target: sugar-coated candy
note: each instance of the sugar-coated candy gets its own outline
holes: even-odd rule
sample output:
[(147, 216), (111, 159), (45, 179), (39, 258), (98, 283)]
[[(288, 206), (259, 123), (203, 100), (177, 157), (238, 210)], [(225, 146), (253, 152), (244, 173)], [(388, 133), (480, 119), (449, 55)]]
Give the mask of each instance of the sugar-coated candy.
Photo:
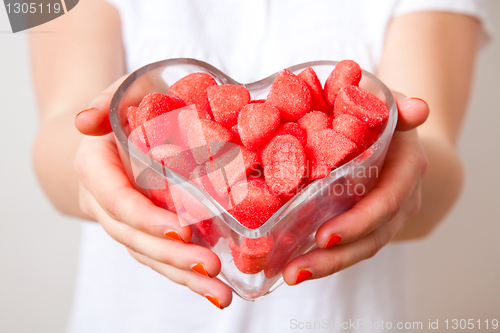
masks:
[(212, 219), (207, 219), (190, 225), (193, 226), (192, 227), (202, 239), (203, 239), (211, 246), (215, 246), (218, 241), (223, 235), (221, 231), (218, 226), (214, 223)]
[(300, 118), (310, 109), (311, 103), (311, 94), (307, 85), (297, 76), (289, 70), (284, 69), (278, 73), (271, 87), (267, 97), (266, 103), (275, 107), (280, 111), (282, 122), (293, 121)]
[(238, 145), (244, 146), (243, 145), (243, 144), (240, 137), (238, 130), (238, 124), (235, 124), (235, 125), (230, 128), (232, 129), (230, 129), (233, 134), (233, 138), (232, 142)]
[(361, 152), (368, 148), (370, 144), (374, 142), (377, 137), (379, 133), (375, 129), (371, 129), (362, 121), (356, 117), (350, 114), (341, 114), (334, 118), (332, 124), (332, 129), (342, 134), (355, 143), (358, 147), (358, 151)]
[(322, 86), (314, 70), (310, 66), (297, 75), (301, 78), (308, 87), (311, 94), (311, 103), (310, 110), (313, 111), (313, 110), (322, 111), (327, 113), (330, 112), (331, 107), (327, 103), (324, 98), (324, 94)]
[(258, 157), (257, 153), (236, 145), (227, 145), (224, 150), (217, 155), (212, 161), (207, 161), (205, 166), (210, 180), (213, 187), (219, 196), (224, 197), (229, 193), (231, 186), (240, 181), (246, 179), (246, 177), (258, 163)]
[(147, 180), (148, 186), (150, 193), (150, 198), (153, 203), (158, 206), (169, 210), (175, 213), (181, 213), (184, 209), (181, 197), (178, 190), (175, 186), (169, 187), (168, 181), (160, 175), (156, 173), (149, 169), (145, 169), (145, 179)]
[(280, 114), (279, 110), (265, 103), (255, 103), (244, 106), (238, 117), (238, 132), (242, 142), (245, 147), (250, 150), (254, 150), (258, 148), (270, 138), (279, 126), (280, 120)]
[[(133, 119), (136, 125), (132, 124), (130, 125), (135, 126), (132, 130), (136, 127), (141, 125), (145, 122), (167, 112), (181, 108), (186, 105), (181, 99), (157, 92), (146, 94), (142, 100), (136, 110), (136, 113)], [(128, 113), (132, 111), (129, 107)]]
[(194, 124), (190, 124), (187, 130), (187, 139), (188, 145), (191, 150), (196, 162), (201, 165), (212, 157), (216, 155), (219, 150), (228, 142), (232, 140), (233, 136), (232, 132), (221, 125), (211, 120), (205, 119), (200, 119), (199, 121), (200, 125)]
[(307, 142), (307, 133), (299, 124), (292, 122), (288, 122), (280, 125), (279, 126), (276, 131), (274, 135), (275, 136), (286, 134), (292, 135), (296, 137), (298, 139), (302, 146), (305, 146)]
[(166, 167), (172, 170), (186, 178), (188, 178), (193, 170), (197, 165), (192, 156), (191, 151), (187, 150), (184, 150), (179, 146), (168, 144), (164, 144), (152, 148), (149, 152), (152, 158), (159, 162)]
[(241, 110), (250, 100), (250, 93), (245, 87), (237, 85), (225, 84), (212, 86), (207, 88), (207, 94), (213, 116), (215, 121), (227, 128), (234, 126), (237, 123), (238, 115)]
[(230, 241), (229, 245), (235, 265), (242, 273), (249, 274), (255, 274), (260, 272), (266, 268), (268, 263), (269, 257), (274, 245), (273, 237), (271, 235), (267, 236), (264, 236), (254, 239), (242, 237), (240, 247), (232, 240)]
[(346, 85), (353, 85), (357, 86), (361, 79), (362, 71), (359, 65), (355, 62), (351, 60), (344, 60), (337, 63), (337, 64), (325, 82), (324, 91), (325, 98), (329, 105), (334, 106), (335, 100), (340, 91), (341, 88)]
[(307, 140), (307, 132), (295, 122), (288, 122), (282, 124), (278, 126), (278, 128), (271, 139), (270, 139), (265, 143), (259, 147), (258, 152), (260, 160), (262, 166), (264, 166), (264, 162), (262, 158), (263, 153), (266, 148), (273, 139), (274, 138), (280, 135), (284, 135), (286, 134), (294, 136), (298, 139), (302, 146), (305, 147)]
[(213, 77), (206, 73), (199, 72), (190, 74), (182, 78), (169, 87), (168, 93), (184, 101), (186, 105), (190, 105), (194, 104), (201, 119), (211, 119), (212, 114), (207, 94), (207, 87), (218, 85)]
[(295, 136), (289, 135), (281, 135), (273, 138), (262, 153), (261, 157), (264, 165), (264, 175), (267, 185), (275, 192), (279, 194), (288, 193), (292, 191), (298, 186), (305, 174), (306, 168), (306, 156), (303, 147)]
[[(296, 188), (289, 192), (280, 194), (280, 198), (282, 202), (282, 204), (284, 204), (290, 200), (297, 194), (310, 184), (310, 180), (306, 177), (304, 177)], [(306, 162), (306, 172), (307, 170), (307, 160)]]
[(243, 225), (251, 230), (259, 227), (267, 221), (281, 206), (281, 202), (279, 196), (271, 192), (266, 183), (258, 179), (252, 179), (250, 180), (245, 180), (234, 185), (231, 189), (230, 195), (231, 197), (231, 202), (235, 204), (228, 212)]
[(341, 134), (331, 129), (326, 129), (321, 131), (313, 133), (309, 139), (305, 149), (310, 168), (308, 171), (308, 177), (311, 179), (317, 179), (325, 177), (329, 173), (331, 169), (337, 166), (342, 162), (353, 156), (357, 148), (356, 144)]
[(197, 166), (190, 175), (189, 180), (216, 200), (220, 198), (217, 192), (214, 188), (208, 176), (209, 170), (206, 169), (206, 165), (202, 164)]
[(127, 110), (127, 118), (130, 130), (131, 131), (138, 127), (136, 119), (137, 111), (138, 106), (129, 106)]
[(308, 137), (314, 133), (331, 127), (332, 119), (324, 113), (319, 111), (312, 111), (297, 120), (297, 124), (306, 131)]
[(371, 128), (377, 129), (389, 118), (389, 112), (385, 104), (376, 96), (364, 89), (356, 86), (348, 85), (341, 88), (335, 104), (334, 111), (335, 116), (346, 113), (353, 115), (366, 123)]
[(151, 148), (165, 142), (169, 137), (172, 127), (172, 119), (166, 113), (184, 107), (185, 103), (180, 99), (161, 93), (149, 93), (144, 97), (137, 108), (129, 107), (127, 114), (131, 131), (133, 131), (142, 125), (142, 133), (137, 133), (136, 138)]

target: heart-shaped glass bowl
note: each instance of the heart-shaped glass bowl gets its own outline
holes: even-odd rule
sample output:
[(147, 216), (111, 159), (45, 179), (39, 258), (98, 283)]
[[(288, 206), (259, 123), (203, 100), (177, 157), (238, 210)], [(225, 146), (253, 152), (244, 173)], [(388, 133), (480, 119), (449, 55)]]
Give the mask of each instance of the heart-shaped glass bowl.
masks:
[[(350, 208), (364, 196), (375, 184), (382, 167), (397, 121), (397, 108), (393, 96), (388, 88), (371, 73), (364, 71), (360, 85), (377, 96), (387, 105), (390, 114), (388, 121), (384, 124), (377, 140), (365, 151), (349, 162), (331, 172), (327, 177), (312, 182), (285, 204), (265, 223), (257, 229), (248, 229), (231, 216), (223, 205), (179, 174), (165, 167), (150, 157), (145, 148), (131, 143), (127, 117), (127, 107), (137, 106), (145, 95), (152, 92), (168, 93), (168, 88), (178, 80), (191, 73), (202, 72), (210, 74), (220, 84), (230, 84), (241, 85), (248, 89), (253, 100), (266, 98), (276, 74), (256, 82), (245, 84), (237, 82), (209, 64), (193, 59), (181, 58), (165, 60), (147, 65), (134, 72), (123, 82), (115, 93), (111, 102), (109, 116), (123, 166), (131, 182), (136, 189), (158, 204), (158, 189), (170, 188), (172, 196), (177, 192), (188, 193), (210, 214), (210, 219), (201, 221), (187, 218), (179, 212), (182, 217), (192, 225), (193, 234), (191, 242), (207, 247), (219, 256), (222, 266), (219, 277), (233, 288), (234, 292), (244, 299), (253, 300), (263, 297), (283, 283), (282, 270), (290, 260), (315, 248), (315, 232), (326, 221)], [(273, 247), (264, 257), (242, 258), (259, 261), (264, 269), (256, 274), (247, 274), (240, 271), (235, 264), (230, 247), (239, 246), (246, 239), (263, 237), (272, 238)], [(288, 69), (296, 74), (308, 67), (312, 67), (323, 84), (336, 65), (336, 61), (314, 61), (293, 66)], [(181, 191), (171, 191), (175, 187)]]

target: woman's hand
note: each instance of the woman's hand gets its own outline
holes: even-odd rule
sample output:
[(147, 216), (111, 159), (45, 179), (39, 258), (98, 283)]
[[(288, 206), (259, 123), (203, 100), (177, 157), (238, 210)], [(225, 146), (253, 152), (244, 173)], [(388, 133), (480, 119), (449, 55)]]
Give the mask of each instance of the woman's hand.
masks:
[(188, 287), (195, 292), (205, 297), (220, 308), (228, 307), (232, 299), (232, 290), (225, 284), (214, 277), (220, 272), (221, 264), (217, 255), (205, 248), (188, 242), (191, 237), (191, 226), (181, 227), (178, 215), (156, 206), (147, 198), (133, 188), (123, 169), (114, 138), (110, 131), (108, 115), (109, 103), (114, 92), (123, 78), (116, 82), (94, 100), (89, 109), (76, 116), (75, 123), (79, 131), (90, 136), (85, 137), (79, 147), (74, 163), (79, 179), (79, 200), (81, 210), (91, 218), (97, 220), (111, 237), (123, 244), (137, 261), (152, 268), (174, 282)]
[(292, 260), (285, 268), (283, 274), (285, 282), (291, 286), (310, 278), (321, 278), (340, 271), (361, 261), (372, 257), (382, 248), (402, 232), (406, 221), (419, 211), (421, 199), (421, 181), (427, 167), (427, 160), (420, 142), (415, 128), (425, 121), (429, 113), (428, 105), (423, 101), (416, 99), (407, 99), (396, 93), (399, 115), (397, 127), (392, 139), (383, 168), (375, 188), (349, 210), (324, 223), (318, 230), (316, 234), (316, 242), (319, 248)]

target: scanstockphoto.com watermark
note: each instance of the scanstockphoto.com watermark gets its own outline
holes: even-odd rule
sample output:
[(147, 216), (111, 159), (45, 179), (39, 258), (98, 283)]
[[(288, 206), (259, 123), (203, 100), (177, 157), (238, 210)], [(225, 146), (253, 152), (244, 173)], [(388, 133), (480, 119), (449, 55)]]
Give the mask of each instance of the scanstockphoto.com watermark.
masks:
[(421, 330), (429, 331), (450, 330), (466, 330), (475, 332), (481, 330), (495, 330), (499, 329), (499, 319), (459, 319), (455, 318), (442, 320), (436, 319), (429, 319), (426, 321), (399, 321), (395, 322), (382, 320), (376, 321), (372, 321), (368, 319), (350, 319), (347, 321), (336, 321), (328, 319), (324, 319), (320, 321), (302, 321), (295, 319), (291, 319), (289, 323), (289, 328), (297, 331), (320, 330), (352, 331), (359, 330), (371, 331), (392, 330), (416, 331)]
[[(419, 321), (415, 322), (395, 322), (379, 320), (381, 321), (373, 321), (365, 319), (359, 319), (344, 321), (337, 321), (326, 319), (319, 321), (300, 321), (296, 319), (291, 319), (289, 328), (300, 331), (315, 330), (337, 330), (341, 331), (344, 330), (348, 331), (357, 330), (386, 330), (384, 329), (393, 330), (424, 330), (424, 323)], [(427, 330), (429, 328), (425, 326)]]

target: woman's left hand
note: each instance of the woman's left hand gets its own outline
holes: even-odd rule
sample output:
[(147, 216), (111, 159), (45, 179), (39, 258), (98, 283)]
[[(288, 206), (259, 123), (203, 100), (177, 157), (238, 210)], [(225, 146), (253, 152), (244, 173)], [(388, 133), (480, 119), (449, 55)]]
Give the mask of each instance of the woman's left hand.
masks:
[(284, 269), (283, 276), (286, 283), (290, 285), (294, 285), (308, 279), (321, 278), (335, 273), (366, 259), (373, 257), (378, 251), (397, 236), (403, 232), (407, 220), (419, 211), (421, 200), (421, 182), (427, 167), (427, 159), (418, 137), (416, 127), (425, 122), (429, 113), (428, 105), (423, 100), (406, 98), (398, 93), (394, 93), (397, 100), (399, 114), (398, 123), (390, 145), (384, 165), (375, 188), (349, 210), (325, 222), (318, 230), (316, 234), (316, 242), (319, 248), (292, 260)]

